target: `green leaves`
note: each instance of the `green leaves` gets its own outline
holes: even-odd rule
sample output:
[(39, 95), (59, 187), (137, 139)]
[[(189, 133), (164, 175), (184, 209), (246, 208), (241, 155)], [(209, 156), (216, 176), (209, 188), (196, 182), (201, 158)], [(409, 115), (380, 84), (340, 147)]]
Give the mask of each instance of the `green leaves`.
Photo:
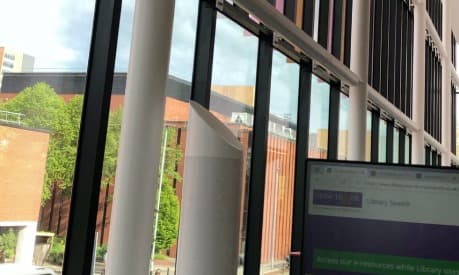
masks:
[(0, 254), (1, 254), (7, 259), (11, 259), (15, 256), (16, 242), (16, 236), (15, 232), (11, 229), (9, 229), (9, 230), (2, 234), (0, 234)]
[[(12, 99), (0, 105), (0, 110), (15, 112), (24, 114), (22, 121), (24, 126), (36, 129), (42, 129), (49, 130), (51, 135), (48, 152), (46, 167), (45, 181), (43, 189), (42, 202), (43, 204), (51, 198), (53, 186), (55, 185), (62, 190), (63, 194), (69, 196), (71, 192), (79, 135), (83, 103), (84, 98), (81, 94), (74, 97), (66, 103), (55, 91), (52, 87), (43, 82), (41, 82), (25, 89)], [(106, 144), (102, 183), (109, 184), (112, 182), (115, 175), (122, 115), (122, 108), (110, 113)]]
[(176, 172), (176, 166), (182, 157), (182, 150), (175, 144), (176, 133), (176, 129), (169, 127), (163, 131), (163, 140), (164, 138), (164, 132), (168, 130), (168, 136), (167, 141), (163, 180), (161, 193), (156, 241), (155, 252), (159, 252), (162, 250), (170, 248), (176, 241), (179, 227), (179, 202), (172, 184), (174, 180), (180, 181), (181, 179), (180, 175)]

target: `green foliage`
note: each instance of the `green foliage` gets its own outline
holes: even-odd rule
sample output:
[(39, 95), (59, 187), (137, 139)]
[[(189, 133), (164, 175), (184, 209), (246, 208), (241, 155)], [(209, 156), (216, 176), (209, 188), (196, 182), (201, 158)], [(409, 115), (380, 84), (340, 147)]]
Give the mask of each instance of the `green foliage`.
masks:
[(0, 106), (0, 109), (12, 112), (22, 113), (24, 115), (22, 122), (25, 126), (33, 128), (52, 130), (54, 129), (56, 119), (62, 111), (64, 104), (63, 99), (56, 94), (53, 88), (44, 82), (40, 82), (31, 87), (26, 88), (11, 100), (7, 101)]
[[(51, 198), (53, 187), (56, 186), (62, 191), (64, 195), (70, 195), (73, 179), (83, 104), (84, 99), (82, 95), (78, 95), (66, 103), (56, 93), (52, 87), (45, 83), (41, 82), (25, 89), (12, 99), (0, 105), (0, 109), (8, 111), (21, 113), (25, 115), (22, 121), (24, 126), (41, 129), (46, 129), (50, 131), (51, 135), (48, 151), (48, 156), (46, 166), (45, 183), (43, 189), (42, 202), (43, 204)], [(115, 175), (122, 115), (122, 108), (110, 113), (107, 134), (107, 140), (105, 148), (105, 155), (102, 178), (102, 184), (108, 184), (112, 183)]]
[(108, 247), (105, 243), (104, 245), (98, 246), (96, 249), (96, 258), (99, 259), (103, 259), (108, 250)]
[(73, 180), (73, 175), (76, 156), (83, 100), (83, 96), (78, 95), (65, 104), (64, 107), (57, 117), (55, 124), (55, 128), (51, 138), (48, 154), (45, 185), (43, 192), (43, 201), (48, 200), (51, 196), (51, 190), (55, 184), (62, 190), (65, 195), (69, 196)]
[[(177, 180), (181, 180), (180, 176), (176, 171), (176, 165), (182, 157), (182, 153), (179, 147), (175, 145), (176, 129), (168, 127), (165, 131), (168, 131), (166, 154), (164, 167), (164, 171), (160, 201), (158, 225), (155, 248), (155, 252), (170, 248), (170, 247), (176, 240), (178, 232), (179, 220), (179, 202), (172, 184), (174, 179)], [(164, 133), (163, 134), (163, 140), (164, 138)]]
[(51, 263), (59, 265), (62, 265), (64, 256), (65, 248), (65, 240), (60, 238), (55, 238), (52, 246), (48, 254), (47, 260)]
[(167, 256), (159, 253), (155, 253), (154, 258), (156, 260), (167, 260), (168, 258)]
[(9, 229), (9, 230), (2, 234), (0, 234), (0, 254), (2, 254), (4, 258), (8, 259), (12, 259), (15, 255), (16, 245), (16, 236), (15, 232), (11, 229)]
[(104, 160), (102, 174), (102, 184), (107, 185), (112, 183), (116, 173), (117, 158), (118, 154), (119, 142), (123, 112), (123, 108), (119, 108), (119, 109), (115, 111), (110, 113), (107, 131)]

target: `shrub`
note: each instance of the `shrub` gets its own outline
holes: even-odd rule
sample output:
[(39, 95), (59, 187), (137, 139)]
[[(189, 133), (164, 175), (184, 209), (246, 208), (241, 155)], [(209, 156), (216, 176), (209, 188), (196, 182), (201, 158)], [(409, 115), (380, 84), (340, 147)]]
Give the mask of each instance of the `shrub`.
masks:
[(103, 260), (106, 253), (107, 253), (108, 247), (105, 243), (104, 245), (98, 246), (96, 249), (96, 259)]
[(16, 236), (15, 232), (11, 229), (8, 230), (8, 231), (0, 235), (0, 254), (2, 254), (4, 259), (13, 259), (15, 255), (16, 245)]
[(50, 250), (47, 258), (50, 263), (53, 263), (58, 265), (62, 265), (64, 256), (65, 248), (65, 243), (64, 239), (58, 238), (57, 237), (54, 241), (52, 246)]

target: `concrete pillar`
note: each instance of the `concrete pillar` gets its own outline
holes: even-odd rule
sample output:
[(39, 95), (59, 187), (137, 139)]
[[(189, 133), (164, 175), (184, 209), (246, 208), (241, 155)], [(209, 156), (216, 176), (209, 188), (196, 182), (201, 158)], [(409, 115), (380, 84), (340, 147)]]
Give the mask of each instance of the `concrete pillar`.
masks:
[(37, 222), (29, 222), (25, 226), (21, 226), (18, 232), (17, 239), (15, 257), (15, 262), (19, 264), (27, 265), (31, 265), (33, 261), (33, 257), (35, 245)]
[(191, 108), (189, 121), (186, 147), (183, 192), (181, 206), (181, 212), (176, 271), (177, 275), (197, 274), (202, 275), (230, 275), (237, 274), (238, 265), (239, 231), (241, 219), (242, 171), (242, 146), (232, 132), (205, 109), (196, 103), (191, 103)]
[(425, 43), (426, 29), (425, 6), (425, 0), (414, 0), (414, 30), (413, 63), (413, 120), (416, 125), (417, 130), (412, 133), (412, 163), (422, 165), (425, 163), (424, 136), (424, 119), (425, 87)]
[(167, 82), (174, 10), (174, 0), (165, 1), (137, 0), (135, 9), (133, 31), (123, 117), (112, 213), (108, 249), (107, 275), (143, 275), (148, 274), (151, 256), (153, 221), (163, 124), (166, 86)]
[(451, 157), (450, 153), (452, 148), (451, 139), (452, 131), (451, 127), (452, 119), (452, 113), (451, 76), (451, 72), (450, 68), (452, 51), (451, 50), (451, 19), (450, 0), (443, 0), (443, 28), (442, 43), (447, 53), (447, 57), (442, 57), (442, 127), (442, 137), (441, 144), (446, 148), (448, 152), (446, 154), (442, 154), (442, 166), (451, 166)]
[(370, 1), (366, 0), (354, 0), (353, 3), (352, 29), (351, 36), (351, 56), (350, 67), (352, 71), (358, 75), (361, 80), (359, 84), (350, 88), (349, 95), (350, 104), (349, 113), (349, 118), (348, 159), (352, 160), (365, 161), (366, 130), (367, 99), (368, 95), (367, 88), (368, 71), (369, 49), (370, 21)]

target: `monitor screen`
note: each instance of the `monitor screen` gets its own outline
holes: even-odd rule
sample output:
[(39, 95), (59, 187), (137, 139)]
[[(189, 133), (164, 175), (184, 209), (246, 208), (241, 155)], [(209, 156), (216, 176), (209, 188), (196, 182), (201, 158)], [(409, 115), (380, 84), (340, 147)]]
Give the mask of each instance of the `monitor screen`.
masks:
[(457, 169), (390, 165), (383, 165), (363, 163), (308, 160), (306, 177), (307, 191), (305, 206), (305, 231), (303, 253), (306, 274), (431, 274), (446, 275), (459, 274), (459, 173)]

